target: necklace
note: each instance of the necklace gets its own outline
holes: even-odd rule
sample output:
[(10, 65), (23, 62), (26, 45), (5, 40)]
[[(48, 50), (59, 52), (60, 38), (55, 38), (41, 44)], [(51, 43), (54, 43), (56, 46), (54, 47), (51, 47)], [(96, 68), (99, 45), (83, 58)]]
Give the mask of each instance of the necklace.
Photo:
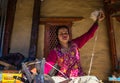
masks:
[(65, 54), (68, 53), (69, 53), (70, 48), (61, 48), (61, 52)]

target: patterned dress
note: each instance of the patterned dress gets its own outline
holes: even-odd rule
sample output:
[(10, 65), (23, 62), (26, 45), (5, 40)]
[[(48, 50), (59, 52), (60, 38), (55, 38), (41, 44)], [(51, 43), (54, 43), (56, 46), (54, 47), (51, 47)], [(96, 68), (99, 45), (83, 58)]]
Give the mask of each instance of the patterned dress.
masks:
[[(89, 31), (84, 34), (81, 36), (77, 38), (72, 40), (71, 42), (70, 40), (69, 47), (68, 49), (62, 48), (59, 44), (57, 47), (50, 51), (50, 52), (47, 58), (46, 59), (46, 60), (49, 64), (54, 65), (56, 63), (60, 66), (60, 70), (65, 76), (69, 77), (73, 77), (82, 76), (84, 75), (80, 62), (80, 52), (77, 50), (79, 49), (90, 39), (94, 36), (94, 34), (98, 27), (98, 23), (96, 21), (89, 30)], [(48, 74), (52, 68), (50, 65), (46, 64), (45, 65), (45, 74)], [(59, 73), (56, 75), (62, 76), (64, 76), (60, 73)]]

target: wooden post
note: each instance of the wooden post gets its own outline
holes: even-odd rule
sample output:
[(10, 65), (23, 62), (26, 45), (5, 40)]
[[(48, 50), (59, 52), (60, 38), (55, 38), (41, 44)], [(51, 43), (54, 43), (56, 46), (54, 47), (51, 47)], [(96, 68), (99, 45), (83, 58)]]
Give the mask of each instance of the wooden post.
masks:
[(3, 43), (3, 51), (2, 55), (6, 56), (9, 52), (9, 48), (11, 35), (14, 21), (15, 12), (16, 8), (16, 4), (17, 0), (8, 0), (7, 14), (5, 28), (4, 36)]
[(111, 14), (112, 9), (111, 11), (108, 5), (108, 3), (103, 4), (105, 5), (105, 8), (106, 20), (108, 31), (109, 38), (110, 42), (110, 50), (112, 63), (112, 70), (114, 71), (117, 67), (117, 57), (116, 48), (115, 37), (113, 25)]
[(29, 54), (29, 58), (34, 59), (36, 57), (37, 49), (38, 33), (39, 29), (38, 31), (39, 27), (39, 23), (40, 13), (40, 9), (41, 1), (39, 0), (34, 0), (34, 6), (33, 13), (32, 24), (31, 37), (30, 43)]

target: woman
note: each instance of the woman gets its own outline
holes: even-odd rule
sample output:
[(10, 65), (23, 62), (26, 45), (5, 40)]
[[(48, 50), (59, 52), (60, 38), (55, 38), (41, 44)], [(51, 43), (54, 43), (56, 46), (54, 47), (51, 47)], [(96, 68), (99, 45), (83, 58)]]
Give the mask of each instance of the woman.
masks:
[[(89, 30), (89, 31), (84, 34), (81, 36), (77, 38), (70, 41), (70, 36), (68, 27), (63, 25), (64, 26), (59, 26), (57, 29), (56, 33), (58, 38), (59, 44), (52, 50), (50, 52), (47, 58), (46, 57), (46, 61), (47, 63), (45, 65), (45, 74), (48, 74), (51, 70), (52, 68), (50, 65), (53, 65), (51, 66), (55, 65), (57, 63), (60, 68), (60, 70), (63, 74), (62, 75), (59, 71), (57, 75), (67, 77), (72, 77), (83, 76), (84, 74), (84, 73), (81, 66), (80, 61), (80, 54), (78, 50), (79, 49), (90, 39), (94, 36), (94, 34), (98, 27), (98, 21), (100, 21), (104, 18), (103, 13), (104, 12), (100, 12), (99, 16), (98, 16), (96, 21), (95, 22)], [(49, 64), (51, 64), (49, 65), (47, 64)]]

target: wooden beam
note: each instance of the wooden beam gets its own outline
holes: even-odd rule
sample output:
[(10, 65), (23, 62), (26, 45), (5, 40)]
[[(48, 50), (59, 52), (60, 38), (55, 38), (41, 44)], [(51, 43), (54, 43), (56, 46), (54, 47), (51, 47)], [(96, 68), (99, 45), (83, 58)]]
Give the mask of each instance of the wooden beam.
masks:
[(38, 31), (39, 27), (39, 23), (40, 13), (40, 9), (41, 1), (39, 0), (34, 0), (34, 6), (33, 13), (32, 24), (31, 37), (30, 43), (29, 54), (29, 58), (33, 59), (36, 58), (37, 48), (38, 34), (39, 29)]
[(5, 30), (3, 42), (3, 54), (2, 55), (6, 56), (9, 52), (9, 48), (11, 35), (13, 27), (14, 19), (16, 8), (16, 4), (17, 0), (8, 0), (7, 14), (5, 28)]
[(113, 25), (112, 18), (110, 14), (111, 14), (109, 9), (107, 3), (104, 4), (105, 9), (106, 19), (106, 21), (108, 32), (110, 43), (110, 51), (111, 55), (112, 67), (113, 72), (117, 67), (117, 60), (118, 62), (117, 58), (116, 45), (115, 41), (115, 37)]
[(41, 17), (40, 20), (40, 24), (43, 24), (51, 22), (57, 23), (57, 22), (61, 23), (59, 22), (70, 22), (79, 21), (85, 18), (81, 17)]

